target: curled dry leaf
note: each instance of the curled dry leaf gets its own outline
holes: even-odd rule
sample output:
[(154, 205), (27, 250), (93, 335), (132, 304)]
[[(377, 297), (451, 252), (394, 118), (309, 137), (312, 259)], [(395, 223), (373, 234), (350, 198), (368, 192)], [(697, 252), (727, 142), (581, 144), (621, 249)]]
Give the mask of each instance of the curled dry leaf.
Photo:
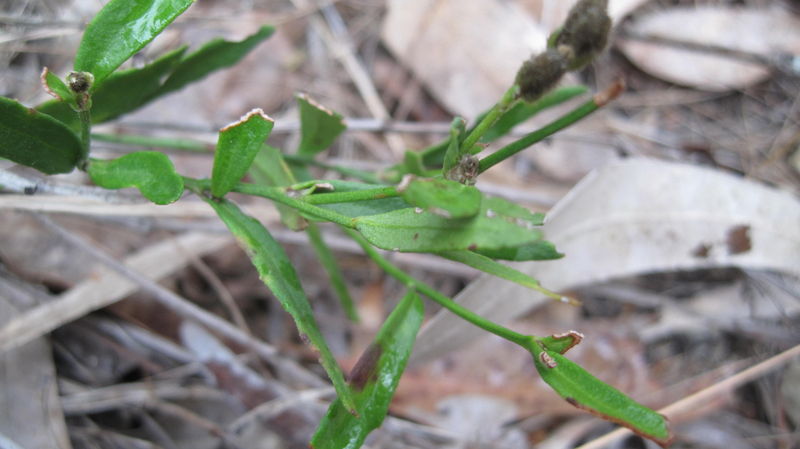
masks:
[[(800, 276), (800, 202), (790, 194), (719, 171), (693, 166), (646, 159), (629, 159), (600, 169), (587, 176), (558, 203), (548, 216), (545, 226), (545, 237), (567, 256), (559, 260), (523, 263), (516, 267), (540, 280), (542, 284), (557, 291), (618, 278), (646, 273), (728, 266), (775, 271)], [(506, 281), (483, 275), (457, 296), (459, 303), (492, 320), (506, 322), (545, 302), (542, 298)], [(412, 361), (416, 363), (433, 358), (462, 346), (482, 334), (480, 330), (443, 311), (422, 330)]]
[[(636, 34), (686, 42), (695, 44), (708, 45), (770, 57), (784, 53), (800, 55), (800, 19), (777, 6), (767, 9), (745, 8), (727, 8), (716, 6), (697, 7), (673, 8), (653, 13), (637, 20), (628, 31)], [(625, 55), (638, 67), (656, 77), (679, 84), (709, 91), (723, 91), (745, 87), (765, 79), (769, 76), (769, 69), (762, 65), (718, 53), (684, 49), (669, 45), (631, 40), (621, 40), (620, 46)]]

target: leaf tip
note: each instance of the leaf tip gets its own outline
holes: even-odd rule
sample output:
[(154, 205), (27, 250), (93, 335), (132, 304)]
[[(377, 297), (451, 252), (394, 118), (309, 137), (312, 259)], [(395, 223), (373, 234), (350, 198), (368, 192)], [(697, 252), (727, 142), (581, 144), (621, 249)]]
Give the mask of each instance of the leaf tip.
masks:
[(63, 98), (54, 91), (50, 87), (47, 81), (47, 76), (51, 73), (48, 67), (44, 67), (40, 75), (40, 81), (46, 93), (60, 101), (63, 101)]
[(249, 121), (252, 118), (257, 116), (267, 122), (274, 123), (274, 120), (261, 109), (259, 108), (255, 108), (250, 111), (241, 117), (240, 119), (221, 128), (219, 132), (224, 132), (229, 130)]
[(345, 125), (343, 117), (339, 114), (335, 112), (314, 100), (309, 94), (305, 93), (299, 93), (296, 97), (308, 103), (317, 109), (323, 112), (332, 117), (336, 118), (340, 121), (342, 125)]

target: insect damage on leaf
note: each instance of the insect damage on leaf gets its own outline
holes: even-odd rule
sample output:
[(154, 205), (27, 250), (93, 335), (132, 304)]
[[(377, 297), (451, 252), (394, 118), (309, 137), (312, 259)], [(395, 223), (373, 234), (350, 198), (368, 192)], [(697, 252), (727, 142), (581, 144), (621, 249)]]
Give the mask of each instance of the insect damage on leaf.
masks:
[(373, 343), (367, 348), (354, 367), (349, 375), (348, 382), (355, 390), (360, 391), (364, 389), (369, 382), (374, 382), (377, 377), (377, 364), (383, 352), (381, 346)]

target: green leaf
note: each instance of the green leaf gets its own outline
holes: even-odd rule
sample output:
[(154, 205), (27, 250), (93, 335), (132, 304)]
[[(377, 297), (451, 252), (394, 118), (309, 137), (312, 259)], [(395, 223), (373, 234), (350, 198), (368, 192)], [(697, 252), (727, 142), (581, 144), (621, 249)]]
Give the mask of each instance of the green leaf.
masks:
[[(93, 123), (102, 123), (139, 108), (151, 101), (156, 93), (160, 89), (163, 78), (172, 71), (179, 62), (187, 47), (181, 47), (163, 55), (151, 63), (141, 68), (130, 69), (113, 73), (96, 88), (92, 95), (92, 102), (91, 117)], [(49, 101), (37, 106), (38, 110), (54, 117), (76, 130), (80, 128), (80, 122), (77, 114), (63, 102)]]
[(475, 216), (480, 210), (482, 197), (481, 193), (477, 188), (449, 180), (433, 178), (429, 179), (418, 179), (411, 177), (405, 179), (398, 188), (402, 198), (409, 204), (445, 218), (467, 218)]
[[(360, 201), (346, 203), (324, 204), (318, 206), (320, 207), (331, 210), (350, 217), (360, 217), (381, 214), (401, 209), (408, 208), (409, 204), (399, 197), (391, 197), (372, 200)], [(330, 180), (325, 182), (333, 186), (335, 192), (346, 192), (358, 190), (366, 190), (381, 187), (385, 187), (384, 185), (372, 184), (349, 181)]]
[(665, 417), (654, 411), (638, 403), (616, 389), (596, 378), (581, 367), (554, 350), (547, 349), (539, 342), (533, 340), (528, 349), (533, 356), (536, 368), (544, 381), (569, 403), (576, 407), (589, 412), (604, 419), (627, 427), (639, 435), (663, 445), (668, 445), (672, 437)]
[(542, 233), (534, 227), (541, 224), (542, 214), (534, 214), (526, 209), (499, 198), (485, 197), (481, 203), (481, 210), (475, 217), (468, 219), (447, 219), (437, 215), (412, 208), (398, 210), (382, 214), (355, 218), (356, 229), (372, 244), (383, 249), (414, 252), (437, 252), (468, 249), (473, 250), (502, 248), (516, 246), (542, 239)]
[(587, 86), (570, 86), (557, 89), (541, 97), (533, 103), (523, 102), (518, 103), (499, 118), (491, 128), (485, 133), (481, 139), (482, 142), (491, 142), (509, 133), (513, 128), (529, 119), (544, 110), (567, 101), (588, 91)]
[(353, 300), (348, 290), (344, 277), (332, 251), (326, 243), (320, 230), (316, 223), (310, 223), (306, 230), (310, 242), (316, 254), (319, 261), (329, 276), (331, 285), (335, 292), (345, 313), (350, 320), (354, 322), (359, 322), (359, 316)]
[(446, 258), (469, 266), (492, 275), (538, 291), (542, 290), (540, 283), (535, 279), (511, 267), (499, 263), (485, 256), (471, 251), (462, 250), (460, 251), (449, 251), (441, 252), (440, 255)]
[(538, 241), (532, 242), (515, 247), (492, 249), (477, 250), (476, 252), (492, 259), (500, 260), (515, 261), (548, 260), (561, 259), (564, 255), (558, 252), (555, 246), (550, 242), (543, 240)]
[(214, 71), (235, 65), (255, 47), (274, 33), (274, 26), (262, 26), (257, 32), (240, 41), (227, 41), (220, 38), (214, 39), (206, 43), (197, 50), (183, 58), (175, 69), (167, 79), (155, 96), (161, 96), (180, 89), (191, 83), (202, 79)]
[(295, 97), (299, 107), (301, 127), (301, 138), (298, 150), (298, 154), (302, 156), (313, 156), (329, 147), (333, 142), (346, 128), (344, 121), (341, 115), (328, 109), (312, 100), (307, 94), (301, 94)]
[(211, 183), (211, 191), (214, 196), (220, 198), (229, 192), (244, 176), (270, 133), (274, 124), (273, 120), (263, 113), (262, 109), (254, 109), (244, 116), (238, 121), (227, 126), (220, 130), (214, 160)]
[(124, 62), (140, 50), (190, 6), (194, 0), (110, 0), (100, 11), (87, 26), (75, 58), (75, 70), (90, 72), (94, 75), (95, 84), (100, 83)]
[[(259, 184), (278, 187), (293, 185), (296, 181), (291, 171), (283, 158), (279, 149), (268, 145), (264, 145), (255, 158), (249, 170), (249, 175), (255, 182)], [(281, 217), (283, 224), (292, 230), (297, 231), (305, 229), (309, 223), (294, 209), (290, 207), (279, 203), (275, 203)]]
[(91, 159), (88, 169), (88, 173), (95, 184), (108, 189), (117, 189), (129, 187), (136, 187), (144, 197), (157, 204), (165, 205), (177, 201), (182, 195), (184, 188), (183, 178), (176, 172), (174, 166), (167, 156), (162, 153), (154, 151), (140, 151), (112, 160)]
[(75, 133), (63, 124), (51, 117), (35, 110), (27, 108), (18, 102), (4, 97), (0, 97), (0, 157), (8, 159), (16, 163), (28, 166), (47, 174), (66, 173), (72, 171), (80, 159), (82, 152), (81, 141)]
[(535, 338), (545, 349), (557, 352), (563, 355), (570, 349), (580, 343), (584, 337), (582, 333), (572, 330), (562, 334), (555, 334), (545, 337), (537, 337)]
[(468, 152), (469, 149), (462, 150), (461, 145), (466, 133), (466, 123), (464, 119), (460, 117), (455, 117), (452, 122), (450, 129), (450, 135), (446, 152), (444, 156), (442, 174), (445, 175), (458, 164), (464, 154)]
[(380, 426), (388, 412), (388, 408), (406, 364), (424, 316), (423, 304), (416, 292), (410, 291), (390, 315), (382, 326), (374, 341), (362, 355), (351, 373), (349, 380), (360, 416), (357, 417), (347, 412), (339, 399), (332, 403), (311, 441), (311, 448), (316, 449), (359, 449), (369, 433)]
[(233, 203), (223, 199), (204, 198), (214, 209), (245, 250), (259, 273), (261, 279), (280, 302), (283, 307), (293, 318), (302, 337), (319, 352), (321, 363), (331, 380), (345, 408), (354, 413), (356, 408), (352, 393), (345, 381), (343, 373), (326, 343), (315, 321), (311, 307), (303, 290), (296, 272), (284, 251), (261, 223), (245, 214)]
[[(44, 88), (51, 96), (55, 97), (55, 101), (69, 103), (67, 104), (74, 103), (75, 99), (75, 95), (64, 82), (64, 81), (54, 74), (45, 66), (40, 77)], [(76, 115), (73, 111), (73, 115)]]

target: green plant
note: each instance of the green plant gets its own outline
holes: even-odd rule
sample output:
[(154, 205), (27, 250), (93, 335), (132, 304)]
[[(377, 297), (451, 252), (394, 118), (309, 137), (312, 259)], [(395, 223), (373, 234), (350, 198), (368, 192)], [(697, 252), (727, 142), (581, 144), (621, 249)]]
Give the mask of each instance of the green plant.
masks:
[[(168, 204), (178, 200), (187, 189), (212, 207), (245, 249), (266, 285), (292, 316), (301, 335), (319, 352), (321, 361), (338, 394), (312, 440), (312, 447), (359, 447), (370, 431), (381, 425), (424, 316), (420, 293), (467, 321), (516, 344), (531, 353), (537, 370), (551, 387), (573, 405), (620, 424), (664, 445), (671, 439), (665, 419), (602, 382), (562, 355), (583, 338), (575, 332), (545, 337), (524, 335), (478, 316), (392, 264), (376, 249), (433, 253), (530, 288), (560, 301), (567, 299), (542, 287), (536, 280), (496, 260), (543, 260), (563, 257), (541, 233), (544, 216), (500, 198), (487, 197), (473, 185), (479, 174), (593, 112), (618, 95), (622, 85), (616, 84), (546, 126), (506, 145), (480, 160), (477, 156), (484, 148), (536, 113), (587, 92), (582, 86), (552, 90), (564, 73), (586, 65), (604, 46), (610, 23), (602, 0), (583, 0), (574, 7), (565, 25), (551, 37), (548, 50), (525, 63), (501, 100), (468, 128), (463, 118), (454, 119), (448, 139), (419, 152), (407, 151), (404, 161), (380, 173), (368, 173), (344, 167), (328, 167), (360, 181), (314, 180), (307, 167), (322, 164), (314, 160), (346, 129), (343, 118), (303, 95), (297, 97), (301, 120), (300, 145), (292, 156), (265, 144), (274, 122), (260, 110), (254, 110), (220, 131), (210, 180), (182, 177), (163, 153), (152, 151), (135, 152), (111, 161), (89, 157), (91, 140), (133, 141), (162, 147), (203, 148), (197, 143), (132, 136), (91, 135), (91, 125), (112, 119), (236, 62), (273, 32), (268, 26), (241, 42), (213, 41), (189, 54), (184, 47), (167, 53), (141, 69), (116, 70), (191, 5), (192, 0), (110, 1), (87, 27), (75, 59), (75, 70), (63, 81), (45, 69), (41, 76), (45, 88), (55, 99), (30, 109), (11, 99), (0, 98), (0, 156), (49, 174), (85, 170), (96, 185), (111, 189), (135, 187), (152, 203)], [(351, 320), (358, 319), (340, 272), (316, 224), (326, 221), (340, 226), (384, 271), (407, 285), (408, 293), (388, 318), (347, 380), (321, 335), (297, 273), (284, 252), (265, 227), (225, 197), (230, 191), (265, 198), (275, 202), (287, 227), (307, 232)], [(255, 183), (239, 182), (248, 172)]]

